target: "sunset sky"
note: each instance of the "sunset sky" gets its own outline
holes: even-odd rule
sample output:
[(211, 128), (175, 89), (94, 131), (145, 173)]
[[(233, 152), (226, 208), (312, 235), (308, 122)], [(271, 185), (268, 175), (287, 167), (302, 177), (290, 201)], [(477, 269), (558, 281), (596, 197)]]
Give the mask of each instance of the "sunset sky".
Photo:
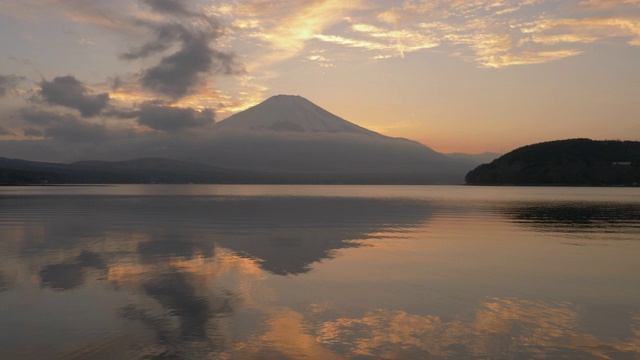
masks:
[(440, 152), (505, 152), (530, 143), (569, 138), (640, 140), (640, 0), (425, 0), (403, 1), (281, 0), (191, 0), (0, 0), (0, 140), (53, 139), (72, 142), (82, 138), (100, 138), (116, 132), (132, 135), (154, 132), (200, 131), (215, 122), (277, 94), (300, 95), (342, 118), (386, 135), (414, 139)]

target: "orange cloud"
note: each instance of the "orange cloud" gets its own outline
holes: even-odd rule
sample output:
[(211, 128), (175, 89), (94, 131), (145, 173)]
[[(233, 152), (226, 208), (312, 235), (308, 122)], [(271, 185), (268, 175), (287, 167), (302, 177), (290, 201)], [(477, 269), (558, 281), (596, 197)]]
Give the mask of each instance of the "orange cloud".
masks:
[(522, 33), (541, 34), (536, 37), (545, 39), (544, 34), (549, 32), (557, 34), (552, 35), (551, 39), (566, 40), (578, 40), (572, 42), (593, 42), (608, 38), (619, 38), (626, 37), (631, 39), (627, 42), (632, 45), (640, 46), (640, 17), (605, 17), (607, 18), (557, 19), (542, 19), (534, 22), (522, 29)]
[[(360, 318), (343, 318), (323, 323), (318, 330), (317, 341), (326, 346), (339, 345), (349, 348), (354, 355), (394, 359), (415, 349), (434, 356), (452, 356), (451, 349), (460, 348), (472, 357), (512, 357), (514, 352), (518, 351), (533, 357), (544, 356), (549, 349), (563, 351), (601, 358), (608, 358), (607, 349), (618, 351), (640, 354), (640, 341), (635, 337), (615, 340), (601, 341), (594, 335), (581, 331), (578, 313), (574, 311), (569, 303), (547, 303), (515, 299), (494, 299), (483, 304), (469, 321), (458, 319), (446, 321), (435, 315), (420, 316), (398, 311), (380, 309), (369, 312)], [(640, 316), (636, 315), (632, 318), (637, 328)]]
[(237, 7), (238, 14), (242, 18), (241, 25), (250, 24), (247, 28), (259, 30), (249, 33), (250, 37), (258, 38), (269, 45), (269, 50), (258, 62), (248, 65), (249, 68), (254, 68), (293, 57), (299, 53), (305, 46), (305, 42), (312, 39), (321, 34), (325, 29), (341, 20), (347, 12), (362, 7), (361, 1), (320, 0), (286, 1), (274, 6), (271, 1), (257, 0), (251, 0)]
[[(357, 22), (351, 26), (352, 34), (324, 34), (315, 36), (319, 40), (348, 47), (365, 49), (373, 53), (372, 58), (379, 59), (397, 56), (423, 49), (438, 48), (477, 63), (482, 67), (500, 68), (507, 66), (542, 63), (579, 55), (584, 50), (562, 47), (568, 44), (587, 44), (610, 38), (630, 38), (629, 45), (640, 45), (639, 19), (632, 17), (552, 18), (536, 5), (545, 4), (544, 0), (503, 1), (499, 0), (477, 0), (473, 1), (441, 0), (437, 1), (408, 1), (378, 13), (379, 24), (368, 22)], [(609, 7), (634, 5), (635, 1), (592, 1), (579, 3), (584, 7), (605, 6)]]

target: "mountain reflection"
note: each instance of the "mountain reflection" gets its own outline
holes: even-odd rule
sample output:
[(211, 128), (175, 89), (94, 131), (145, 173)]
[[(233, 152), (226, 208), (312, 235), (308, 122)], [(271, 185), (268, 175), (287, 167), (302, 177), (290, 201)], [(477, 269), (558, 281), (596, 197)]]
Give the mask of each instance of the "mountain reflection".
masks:
[(403, 230), (421, 225), (429, 219), (433, 210), (429, 203), (397, 200), (327, 198), (273, 198), (273, 199), (234, 203), (234, 208), (226, 210), (233, 213), (234, 218), (243, 218), (243, 224), (248, 225), (241, 231), (235, 231), (235, 224), (224, 224), (224, 228), (216, 242), (222, 246), (238, 253), (258, 259), (262, 268), (274, 274), (282, 275), (306, 273), (311, 269), (311, 264), (331, 258), (336, 250), (359, 246), (354, 240), (366, 239), (374, 233), (386, 230)]
[[(231, 359), (474, 359), (497, 358), (636, 359), (640, 353), (640, 317), (635, 267), (637, 242), (609, 248), (559, 246), (555, 240), (566, 236), (538, 231), (573, 232), (608, 241), (611, 232), (626, 229), (618, 238), (634, 240), (640, 221), (639, 203), (522, 203), (505, 207), (503, 200), (490, 205), (421, 199), (273, 196), (97, 196), (0, 196), (0, 334), (0, 358)], [(560, 247), (565, 251), (549, 257)]]
[[(278, 275), (294, 275), (311, 271), (311, 264), (330, 258), (340, 249), (359, 246), (354, 240), (366, 239), (370, 234), (386, 230), (403, 230), (418, 226), (430, 218), (432, 210), (430, 203), (395, 199), (290, 197), (147, 197), (108, 197), (71, 197), (60, 201), (44, 198), (27, 198), (15, 204), (19, 213), (20, 207), (37, 208), (46, 216), (30, 223), (20, 247), (23, 255), (61, 250), (86, 249), (89, 244), (107, 243), (109, 248), (129, 249), (132, 243), (120, 244), (117, 233), (134, 233), (140, 241), (135, 242), (135, 252), (146, 264), (172, 257), (192, 258), (196, 254), (207, 257), (212, 257), (217, 246), (229, 249), (241, 256), (257, 260), (262, 269)], [(57, 289), (74, 288), (82, 283), (82, 265), (71, 262), (63, 264), (55, 264), (43, 270), (44, 282)]]
[[(63, 291), (75, 290), (73, 295), (96, 291), (101, 287), (110, 291), (138, 294), (136, 301), (117, 307), (118, 318), (142, 329), (132, 357), (139, 358), (201, 358), (224, 352), (230, 341), (224, 319), (234, 314), (236, 307), (260, 303), (264, 294), (252, 296), (255, 281), (268, 273), (276, 275), (296, 275), (310, 272), (314, 264), (331, 258), (341, 249), (363, 246), (361, 241), (383, 231), (408, 231), (429, 221), (433, 208), (429, 202), (391, 199), (297, 197), (157, 196), (152, 197), (102, 196), (0, 198), (11, 211), (1, 221), (19, 223), (18, 227), (0, 226), (0, 237), (14, 240), (2, 243), (5, 256), (14, 252), (26, 267), (34, 269), (41, 288)], [(257, 331), (261, 322), (258, 316), (245, 332)], [(0, 292), (9, 285), (0, 272)], [(95, 345), (107, 352), (114, 349), (103, 345)]]
[(510, 219), (519, 224), (532, 227), (540, 231), (553, 231), (568, 232), (598, 230), (605, 230), (609, 232), (615, 232), (617, 228), (624, 228), (626, 232), (630, 228), (637, 228), (640, 232), (640, 205), (633, 203), (627, 204), (623, 203), (559, 202), (546, 202), (544, 203), (531, 203), (499, 208), (500, 212)]

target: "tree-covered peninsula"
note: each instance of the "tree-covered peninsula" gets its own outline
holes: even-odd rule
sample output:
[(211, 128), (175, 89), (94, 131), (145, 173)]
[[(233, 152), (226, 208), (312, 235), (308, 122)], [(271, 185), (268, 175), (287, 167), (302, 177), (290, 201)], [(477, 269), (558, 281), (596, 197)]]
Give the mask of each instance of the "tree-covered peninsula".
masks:
[(473, 185), (555, 185), (588, 186), (614, 186), (618, 185), (635, 186), (640, 185), (640, 141), (598, 141), (587, 139), (570, 139), (535, 144), (522, 147), (508, 153), (490, 163), (481, 165), (469, 172), (466, 176), (466, 183)]

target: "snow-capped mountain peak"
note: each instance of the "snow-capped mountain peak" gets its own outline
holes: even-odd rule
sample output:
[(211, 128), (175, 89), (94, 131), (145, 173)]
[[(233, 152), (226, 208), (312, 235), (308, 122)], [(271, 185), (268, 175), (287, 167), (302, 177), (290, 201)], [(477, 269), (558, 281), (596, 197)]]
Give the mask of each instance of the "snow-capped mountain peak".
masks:
[(379, 137), (383, 136), (359, 126), (341, 118), (325, 110), (306, 99), (300, 96), (290, 95), (276, 95), (259, 104), (219, 122), (215, 126), (220, 130), (243, 130), (277, 132), (306, 133), (348, 133)]

